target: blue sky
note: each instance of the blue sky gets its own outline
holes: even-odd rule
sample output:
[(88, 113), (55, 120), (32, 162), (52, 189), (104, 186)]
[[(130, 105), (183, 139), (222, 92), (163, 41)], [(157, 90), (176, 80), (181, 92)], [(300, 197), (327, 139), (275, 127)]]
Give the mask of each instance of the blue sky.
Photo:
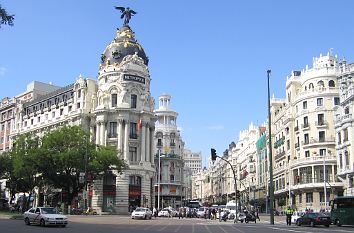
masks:
[(63, 86), (70, 84), (80, 75), (96, 78), (101, 54), (115, 36), (116, 28), (123, 24), (119, 13), (112, 6), (129, 6), (137, 12), (130, 24), (139, 42), (144, 48), (150, 60), (149, 66), (152, 79), (151, 92), (158, 104), (158, 96), (163, 93), (172, 94), (172, 107), (179, 112), (178, 126), (182, 128), (182, 135), (187, 147), (194, 151), (202, 151), (205, 165), (210, 155), (210, 147), (215, 148), (220, 155), (232, 141), (237, 141), (240, 130), (246, 129), (251, 121), (258, 125), (266, 121), (267, 114), (267, 86), (266, 69), (272, 69), (271, 91), (277, 97), (284, 97), (286, 76), (293, 70), (298, 70), (312, 64), (312, 58), (326, 53), (333, 47), (333, 53), (354, 63), (353, 29), (354, 21), (354, 1), (304, 0), (291, 1), (277, 0), (249, 0), (245, 1), (227, 0), (211, 1), (163, 0), (146, 1), (80, 0), (0, 0), (0, 4), (16, 17), (14, 27), (3, 26), (0, 30), (0, 97), (13, 96), (24, 91), (29, 82), (36, 80)]

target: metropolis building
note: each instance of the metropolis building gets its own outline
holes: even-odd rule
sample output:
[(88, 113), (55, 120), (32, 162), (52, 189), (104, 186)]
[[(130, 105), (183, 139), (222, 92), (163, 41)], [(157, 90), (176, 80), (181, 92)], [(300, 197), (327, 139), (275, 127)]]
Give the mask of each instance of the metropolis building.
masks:
[(110, 145), (117, 148), (119, 157), (125, 161), (128, 167), (120, 174), (113, 170), (101, 180), (89, 181), (87, 198), (90, 206), (100, 212), (110, 212), (120, 214), (127, 214), (130, 206), (154, 206), (154, 192), (153, 185), (155, 172), (153, 150), (155, 121), (154, 110), (154, 100), (150, 92), (150, 84), (151, 80), (148, 67), (148, 58), (140, 44), (136, 41), (134, 33), (128, 24), (124, 24), (116, 33), (116, 37), (106, 48), (102, 54), (98, 72), (98, 80), (81, 76), (73, 83), (65, 87), (61, 88), (28, 102), (17, 105), (14, 130), (12, 134), (12, 139), (28, 132), (34, 132), (40, 135), (62, 125), (80, 125), (90, 132), (90, 139), (98, 145)]

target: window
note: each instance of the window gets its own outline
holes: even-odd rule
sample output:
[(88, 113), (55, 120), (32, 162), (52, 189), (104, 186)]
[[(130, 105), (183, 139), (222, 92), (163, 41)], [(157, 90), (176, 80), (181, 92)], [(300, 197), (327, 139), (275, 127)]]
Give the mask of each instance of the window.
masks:
[(303, 101), (303, 108), (304, 110), (307, 109), (307, 101)]
[(72, 105), (68, 106), (68, 112), (71, 112), (72, 110), (72, 106), (70, 106)]
[(63, 109), (60, 109), (60, 116), (63, 115)]
[(306, 151), (305, 152), (305, 156), (306, 158), (310, 157), (310, 151), (308, 150)]
[(339, 131), (337, 134), (338, 142), (338, 144), (341, 144), (341, 133)]
[(132, 123), (131, 121), (130, 126), (130, 138), (133, 139), (137, 139), (138, 135), (137, 137), (137, 123)]
[(170, 181), (172, 184), (175, 180), (175, 179), (174, 175), (170, 175)]
[(319, 142), (325, 142), (325, 131), (319, 131)]
[(287, 150), (290, 150), (290, 140), (287, 140)]
[(80, 109), (81, 105), (80, 107), (80, 103), (77, 103), (77, 109)]
[(39, 124), (41, 120), (40, 121), (40, 117), (39, 118), (38, 116), (37, 121)]
[(141, 177), (137, 176), (129, 176), (129, 185), (141, 185)]
[(345, 110), (345, 114), (349, 114), (349, 107), (346, 107)]
[(313, 193), (306, 193), (306, 203), (312, 203), (313, 201)]
[(111, 97), (111, 105), (112, 107), (116, 107), (117, 105), (117, 94), (112, 94)]
[(0, 139), (0, 143), (1, 145), (4, 141), (4, 138), (2, 136)]
[(340, 98), (338, 97), (334, 97), (334, 104), (335, 106), (340, 105)]
[(5, 123), (1, 124), (1, 130), (0, 131), (4, 131), (5, 129), (5, 124), (3, 124)]
[(326, 149), (322, 149), (318, 150), (320, 151), (320, 156), (325, 156), (326, 154)]
[(340, 167), (342, 170), (343, 166), (342, 154), (339, 155), (339, 161)]
[(134, 108), (134, 110), (137, 106), (137, 95), (133, 94), (131, 96), (131, 108)]
[(335, 87), (335, 82), (332, 80), (330, 80), (328, 84), (329, 87)]
[(53, 111), (52, 114), (52, 118), (55, 118), (55, 111)]
[(304, 134), (304, 143), (305, 145), (309, 144), (309, 134), (305, 133), (307, 134)]
[(318, 81), (317, 85), (320, 87), (324, 87), (324, 83), (321, 79), (320, 81)]
[(346, 127), (343, 131), (343, 137), (344, 135), (343, 142), (349, 141), (348, 140), (348, 130)]
[(35, 120), (31, 119), (31, 125), (33, 125), (34, 121)]
[(159, 138), (157, 144), (157, 146), (162, 147), (162, 139)]
[(78, 98), (81, 98), (81, 90), (78, 90), (77, 94), (78, 92)]
[(324, 114), (318, 114), (318, 125), (320, 126), (325, 124), (324, 119)]
[(345, 163), (346, 167), (349, 167), (349, 155), (348, 151), (345, 151)]
[(323, 106), (323, 98), (317, 98), (317, 106)]
[(310, 83), (309, 85), (309, 89), (313, 89), (314, 87), (313, 83)]
[(136, 162), (137, 160), (137, 147), (129, 147), (129, 157), (130, 161)]
[(108, 137), (111, 138), (116, 138), (117, 136), (117, 122), (110, 122), (109, 127), (109, 132)]
[(298, 196), (299, 198), (299, 203), (302, 203), (302, 196), (301, 192)]
[(308, 126), (308, 116), (305, 116), (303, 120), (304, 120), (304, 128), (307, 128)]

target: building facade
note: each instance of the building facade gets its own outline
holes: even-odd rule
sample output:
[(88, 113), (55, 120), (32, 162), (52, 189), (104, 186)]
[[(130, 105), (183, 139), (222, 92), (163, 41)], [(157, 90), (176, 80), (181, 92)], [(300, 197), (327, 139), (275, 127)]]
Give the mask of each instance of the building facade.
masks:
[(338, 59), (331, 55), (314, 58), (312, 68), (292, 72), (286, 83), (286, 99), (271, 99), (272, 124), (273, 156), (275, 208), (280, 211), (285, 209), (289, 205), (300, 211), (311, 209), (317, 211), (328, 209), (328, 203), (331, 198), (342, 194), (342, 184), (337, 178), (337, 160), (335, 154), (335, 144), (334, 113), (339, 106), (338, 85), (337, 78), (339, 70)]
[(344, 187), (344, 196), (354, 196), (354, 190), (353, 186), (354, 178), (354, 147), (353, 143), (354, 137), (354, 130), (353, 126), (354, 120), (353, 114), (354, 100), (354, 87), (353, 83), (354, 71), (354, 64), (347, 64), (343, 61), (340, 68), (340, 74), (338, 77), (339, 91), (340, 105), (337, 110), (335, 114), (336, 145), (337, 167), (338, 165), (337, 172), (338, 178), (343, 181)]
[(164, 94), (159, 97), (159, 108), (155, 110), (157, 120), (155, 124), (154, 147), (156, 175), (155, 202), (156, 207), (161, 208), (170, 206), (176, 208), (183, 205), (183, 200), (185, 197), (184, 170), (184, 161), (183, 159), (184, 143), (177, 126), (177, 121), (178, 113), (174, 110), (170, 108), (171, 96), (167, 94)]
[(120, 175), (114, 170), (101, 180), (93, 180), (89, 186), (89, 205), (99, 212), (126, 213), (134, 206), (152, 206), (154, 202), (154, 179), (155, 171), (153, 153), (153, 141), (155, 124), (154, 107), (154, 100), (150, 92), (150, 84), (151, 80), (148, 68), (148, 59), (141, 45), (136, 41), (134, 33), (127, 24), (117, 30), (115, 39), (106, 48), (101, 57), (97, 81), (80, 76), (76, 82), (29, 102), (18, 104), (16, 108), (15, 130), (12, 134), (13, 138), (28, 132), (34, 132), (40, 135), (47, 131), (62, 125), (80, 125), (90, 132), (90, 139), (98, 145), (110, 145), (117, 148), (119, 157), (125, 161), (128, 166)]
[(202, 156), (201, 152), (192, 152), (192, 151), (188, 149), (184, 149), (183, 155), (184, 163), (185, 161), (185, 166), (190, 168), (192, 172), (193, 176), (198, 175), (196, 174), (202, 170)]

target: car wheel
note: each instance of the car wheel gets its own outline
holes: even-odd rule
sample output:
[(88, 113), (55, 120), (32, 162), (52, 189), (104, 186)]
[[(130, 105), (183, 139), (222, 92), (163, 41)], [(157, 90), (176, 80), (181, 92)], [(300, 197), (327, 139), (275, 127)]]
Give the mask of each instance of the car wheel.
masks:
[(30, 222), (28, 217), (26, 217), (25, 220), (24, 220), (26, 225), (30, 225)]
[(245, 220), (245, 223), (248, 223), (248, 220)]
[(339, 228), (341, 225), (341, 224), (339, 220), (337, 218), (335, 221), (335, 226), (336, 224)]
[(44, 227), (45, 226), (45, 222), (44, 219), (41, 219), (40, 222), (40, 226)]
[(301, 224), (299, 220), (297, 220), (296, 223), (297, 226), (301, 226)]
[(315, 226), (313, 221), (311, 221), (310, 224), (311, 227), (314, 227)]
[(241, 223), (243, 223), (243, 220), (241, 220)]

